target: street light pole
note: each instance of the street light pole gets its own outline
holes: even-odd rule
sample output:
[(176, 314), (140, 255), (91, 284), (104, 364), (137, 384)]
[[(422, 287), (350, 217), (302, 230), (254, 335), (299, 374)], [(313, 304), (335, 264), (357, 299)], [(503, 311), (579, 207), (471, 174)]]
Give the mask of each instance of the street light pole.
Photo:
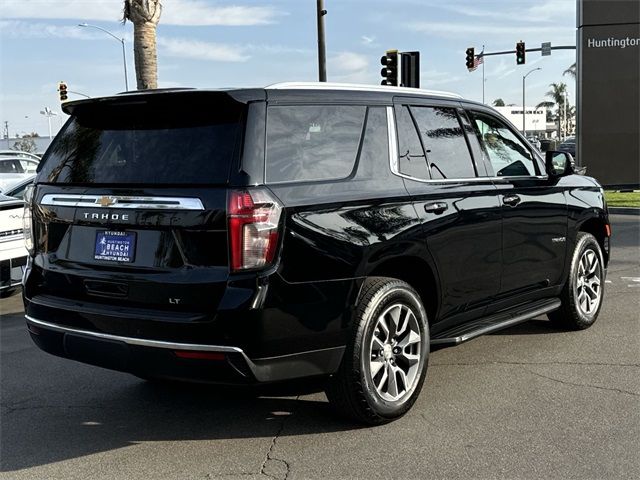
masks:
[(526, 134), (526, 122), (525, 124), (526, 117), (525, 96), (525, 83), (527, 76), (536, 71), (541, 70), (541, 66), (530, 71), (525, 75), (523, 76), (522, 87), (522, 92), (523, 120), (522, 133), (524, 137)]
[(83, 27), (94, 28), (100, 30), (109, 35), (122, 44), (122, 48), (123, 64), (124, 70), (125, 90), (128, 91), (128, 83), (127, 66), (126, 59), (125, 38), (119, 38), (113, 34), (109, 31), (99, 26), (89, 24), (85, 23), (78, 24), (79, 27)]
[(57, 115), (57, 113), (52, 111), (49, 107), (45, 107), (44, 110), (40, 111), (41, 114), (47, 117), (48, 123), (49, 137), (50, 141), (52, 137), (51, 120), (51, 117)]

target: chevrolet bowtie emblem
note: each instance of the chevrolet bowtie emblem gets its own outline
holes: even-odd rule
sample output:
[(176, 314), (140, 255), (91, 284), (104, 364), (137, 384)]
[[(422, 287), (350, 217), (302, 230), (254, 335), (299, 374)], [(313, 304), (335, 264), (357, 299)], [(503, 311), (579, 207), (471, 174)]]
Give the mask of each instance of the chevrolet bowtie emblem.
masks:
[(96, 200), (95, 203), (98, 204), (103, 207), (111, 206), (117, 202), (117, 199), (112, 197), (107, 196), (103, 196)]

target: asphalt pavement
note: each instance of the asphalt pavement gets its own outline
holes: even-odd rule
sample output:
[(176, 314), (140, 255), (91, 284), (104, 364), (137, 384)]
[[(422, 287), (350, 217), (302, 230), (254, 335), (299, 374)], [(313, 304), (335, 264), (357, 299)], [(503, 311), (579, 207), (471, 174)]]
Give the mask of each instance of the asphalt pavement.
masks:
[(585, 332), (558, 332), (544, 317), (452, 348), (432, 352), (426, 383), (413, 409), (404, 418), (382, 427), (362, 428), (334, 417), (322, 392), (293, 396), (288, 392), (269, 392), (257, 397), (248, 392), (188, 385), (158, 386), (130, 376), (50, 356), (34, 347), (26, 331), (19, 295), (0, 300), (0, 384), (1, 390), (0, 479), (251, 479), (256, 478), (294, 479), (359, 478), (526, 479), (619, 479), (640, 478), (640, 221), (637, 216), (613, 216), (613, 257), (609, 268), (604, 307), (596, 324)]

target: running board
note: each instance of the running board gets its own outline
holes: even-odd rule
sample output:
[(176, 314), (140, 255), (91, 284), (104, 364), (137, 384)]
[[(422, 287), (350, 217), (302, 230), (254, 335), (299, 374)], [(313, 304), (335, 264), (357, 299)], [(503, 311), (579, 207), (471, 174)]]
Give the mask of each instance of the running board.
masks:
[(541, 300), (522, 306), (463, 324), (444, 331), (433, 337), (430, 342), (431, 345), (442, 345), (444, 344), (455, 345), (485, 334), (512, 326), (557, 309), (561, 306), (561, 302), (558, 298)]

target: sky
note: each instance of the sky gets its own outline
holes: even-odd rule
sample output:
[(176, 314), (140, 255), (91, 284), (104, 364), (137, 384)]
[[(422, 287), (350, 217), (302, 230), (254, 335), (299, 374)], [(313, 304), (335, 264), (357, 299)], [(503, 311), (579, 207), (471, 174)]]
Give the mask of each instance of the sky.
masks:
[[(515, 49), (516, 42), (523, 40), (528, 48), (538, 48), (543, 41), (556, 45), (576, 45), (576, 0), (325, 0), (325, 16), (328, 81), (380, 84), (380, 58), (386, 50), (421, 51), (421, 88), (456, 92), (467, 98), (482, 101), (482, 68), (470, 73), (465, 66), (465, 49), (471, 47), (488, 52)], [(0, 127), (8, 120), (10, 137), (35, 131), (48, 136), (47, 118), (39, 112), (47, 107), (60, 114), (51, 121), (54, 135), (68, 117), (61, 110), (56, 88), (59, 81), (66, 81), (69, 90), (93, 97), (113, 94), (124, 90), (122, 47), (117, 40), (96, 29), (76, 26), (84, 22), (107, 29), (117, 37), (125, 39), (129, 85), (135, 88), (131, 23), (121, 23), (123, 0), (1, 0), (0, 12)], [(205, 88), (263, 86), (282, 81), (317, 81), (316, 0), (165, 0), (157, 34), (159, 87), (201, 87)], [(527, 78), (527, 104), (539, 104), (552, 82), (567, 82), (571, 104), (575, 94), (574, 79), (561, 75), (575, 60), (575, 50), (559, 50), (546, 57), (530, 52), (524, 66), (516, 66), (515, 54), (485, 58), (485, 103), (501, 98), (507, 103), (522, 104), (522, 76), (534, 68), (542, 67)], [(70, 99), (82, 98), (71, 93)]]

